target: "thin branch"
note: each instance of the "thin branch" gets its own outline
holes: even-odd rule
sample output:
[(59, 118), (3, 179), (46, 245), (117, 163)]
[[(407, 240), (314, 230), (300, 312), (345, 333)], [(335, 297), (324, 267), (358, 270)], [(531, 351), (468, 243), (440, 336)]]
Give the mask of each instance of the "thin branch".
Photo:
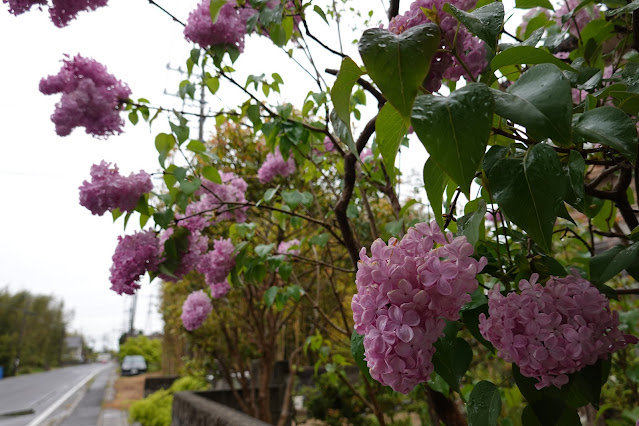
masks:
[[(377, 99), (378, 103), (383, 105), (386, 101), (385, 97), (369, 82), (362, 78), (358, 78), (357, 83), (370, 93)], [(339, 71), (335, 69), (325, 69), (326, 73), (337, 76)]]
[(459, 186), (456, 191), (455, 195), (449, 209), (444, 225), (444, 229), (446, 229), (449, 225), (452, 220), (453, 220), (453, 216), (455, 212), (456, 206), (459, 196), (461, 192), (461, 188)]
[(320, 265), (328, 267), (339, 271), (349, 273), (353, 273), (357, 271), (353, 269), (348, 269), (333, 265), (333, 264), (305, 257), (291, 253), (287, 253), (286, 255), (307, 263)]
[(184, 27), (186, 26), (185, 23), (184, 23), (164, 8), (158, 4), (153, 0), (147, 0), (150, 4), (155, 6), (170, 17), (175, 22), (179, 24)]
[(580, 236), (577, 232), (570, 228), (566, 227), (567, 228), (560, 229), (553, 232), (553, 234), (563, 232), (562, 239), (569, 233), (570, 233), (574, 236), (571, 238), (575, 238), (581, 242), (587, 249), (591, 255), (591, 256), (595, 256), (595, 251), (593, 246), (592, 246)]
[(399, 12), (400, 0), (390, 0), (390, 3), (388, 11), (388, 17), (389, 21), (391, 20), (398, 15)]

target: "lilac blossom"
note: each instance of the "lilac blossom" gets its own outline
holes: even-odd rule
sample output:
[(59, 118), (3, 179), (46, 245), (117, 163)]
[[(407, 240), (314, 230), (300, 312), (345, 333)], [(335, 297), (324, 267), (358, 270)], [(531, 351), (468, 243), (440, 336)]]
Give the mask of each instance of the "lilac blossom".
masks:
[(295, 172), (296, 168), (295, 162), (292, 156), (291, 156), (285, 161), (279, 149), (276, 149), (274, 153), (268, 153), (266, 159), (258, 171), (258, 178), (261, 183), (267, 183), (273, 180), (277, 175), (285, 177), (290, 175)]
[(209, 289), (210, 287), (211, 294), (214, 299), (218, 299), (223, 297), (230, 291), (231, 287), (227, 280), (218, 283), (210, 284), (209, 285)]
[(101, 216), (107, 211), (111, 211), (117, 208), (123, 212), (130, 212), (134, 211), (138, 201), (142, 195), (152, 190), (153, 186), (150, 177), (146, 172), (142, 171), (136, 174), (131, 173), (128, 177), (121, 176), (116, 165), (111, 168), (109, 163), (101, 160), (100, 164), (94, 164), (90, 169), (91, 183), (85, 180), (79, 188), (80, 194), (80, 204), (90, 210), (92, 214)]
[[(179, 253), (180, 257), (180, 264), (172, 271), (173, 277), (162, 273), (158, 276), (165, 281), (174, 281), (177, 279), (181, 279), (196, 267), (200, 261), (202, 256), (208, 251), (208, 238), (204, 236), (198, 231), (194, 231), (188, 235), (187, 240), (188, 245), (185, 253)], [(169, 228), (160, 234), (159, 241), (159, 249), (161, 255), (165, 250), (165, 243), (175, 232), (174, 228)]]
[(334, 144), (331, 138), (327, 136), (326, 136), (323, 142), (324, 146), (325, 152), (333, 152), (335, 149)]
[(181, 319), (185, 328), (190, 331), (194, 330), (200, 327), (213, 309), (209, 296), (202, 290), (198, 290), (189, 294), (182, 307)]
[(560, 27), (564, 27), (567, 23), (569, 27), (572, 35), (579, 38), (579, 35), (585, 26), (591, 21), (600, 17), (601, 13), (598, 5), (589, 5), (581, 9), (569, 19), (569, 22), (564, 23), (562, 18), (579, 5), (582, 2), (579, 0), (565, 0), (560, 8), (555, 12), (555, 20)]
[(537, 282), (539, 275), (534, 273), (529, 280), (520, 280), (519, 285), (521, 293), (512, 292), (503, 297), (497, 284), (489, 294), (489, 317), (482, 313), (479, 318), (480, 333), (498, 349), (498, 355), (508, 362), (516, 363), (524, 376), (538, 379), (535, 387), (539, 389), (550, 386), (560, 388), (569, 381), (568, 374), (576, 372), (600, 359), (606, 359), (612, 353), (638, 341), (636, 337), (621, 333), (618, 327), (619, 323), (618, 314), (610, 309), (608, 300), (589, 282), (575, 273), (563, 278), (551, 277), (544, 287)]
[(202, 256), (197, 266), (197, 270), (205, 276), (205, 280), (208, 285), (215, 285), (224, 281), (235, 265), (234, 247), (230, 239), (220, 239), (213, 242), (215, 248)]
[(106, 6), (109, 0), (52, 0), (52, 5), (49, 10), (50, 17), (55, 26), (61, 28), (67, 26), (70, 21), (76, 18), (78, 13), (82, 11), (95, 10), (100, 7)]
[[(298, 239), (292, 239), (294, 240), (280, 242), (277, 248), (277, 254), (287, 254), (300, 255), (301, 252), (299, 248), (301, 244)], [(291, 248), (296, 247), (298, 248)]]
[(113, 264), (110, 270), (111, 274), (110, 279), (112, 285), (111, 289), (119, 294), (133, 294), (140, 286), (138, 282), (141, 276), (148, 271), (155, 272), (157, 269), (160, 261), (158, 253), (159, 249), (159, 241), (154, 231), (150, 229), (122, 237), (118, 237), (118, 244), (112, 258)]
[(241, 223), (246, 221), (246, 212), (248, 207), (241, 205), (247, 202), (245, 195), (248, 186), (244, 180), (233, 173), (227, 172), (220, 173), (222, 183), (218, 184), (205, 179), (202, 180), (202, 186), (195, 194), (200, 197), (198, 201), (193, 202), (187, 206), (185, 214), (175, 215), (179, 221), (179, 225), (188, 229), (192, 232), (201, 231), (211, 223), (217, 223), (221, 221), (230, 220)]
[(210, 12), (210, 0), (204, 0), (189, 15), (187, 23), (184, 30), (184, 34), (187, 39), (197, 44), (202, 48), (206, 49), (210, 47), (219, 45), (236, 47), (241, 52), (243, 52), (244, 46), (244, 40), (246, 33), (246, 22), (249, 17), (256, 13), (254, 9), (238, 7), (235, 1), (231, 0), (224, 4), (221, 9), (216, 23), (212, 23)]
[(488, 262), (483, 257), (478, 261), (471, 257), (474, 250), (464, 236), (453, 239), (450, 233), (446, 238), (436, 223), (420, 223), (409, 229), (401, 241), (391, 237), (387, 245), (379, 238), (371, 245), (371, 257), (367, 255), (366, 248), (362, 248), (356, 277), (357, 291), (351, 302), (356, 331), (364, 336), (365, 356), (372, 378), (402, 393), (408, 393), (419, 383), (427, 381), (434, 368), (431, 361), (435, 350), (433, 345), (442, 334), (446, 319), (453, 321), (458, 319), (460, 307), (471, 300), (470, 295), (478, 286), (476, 276)]
[[(455, 48), (460, 58), (470, 71), (470, 77), (460, 62), (452, 53), (444, 52), (436, 53), (431, 63), (431, 68), (425, 80), (425, 88), (432, 92), (439, 90), (443, 78), (456, 82), (461, 77), (471, 80), (478, 76), (483, 71), (487, 64), (485, 47), (485, 43), (472, 35), (464, 26), (458, 27), (458, 21), (452, 16), (442, 11), (446, 0), (415, 0), (405, 14), (396, 16), (389, 24), (389, 31), (399, 35), (408, 29), (421, 24), (431, 22), (423, 12), (422, 8), (434, 10), (437, 16), (438, 24), (442, 32), (441, 48), (451, 50), (453, 41), (456, 40)], [(468, 11), (475, 5), (476, 0), (455, 0), (449, 2), (461, 10)]]
[(77, 55), (72, 59), (67, 58), (63, 60), (64, 65), (58, 74), (41, 79), (39, 87), (41, 92), (46, 95), (58, 93), (62, 94), (60, 102), (56, 104), (56, 108), (52, 117), (58, 136), (68, 136), (75, 127), (85, 127), (86, 133), (99, 137), (103, 137), (121, 133), (124, 123), (119, 114), (120, 105), (129, 98), (131, 92), (128, 86), (107, 72), (106, 67), (94, 60)]
[(47, 0), (2, 0), (3, 3), (9, 3), (9, 12), (16, 16), (26, 12), (30, 10), (32, 6), (37, 5), (41, 6), (47, 4)]

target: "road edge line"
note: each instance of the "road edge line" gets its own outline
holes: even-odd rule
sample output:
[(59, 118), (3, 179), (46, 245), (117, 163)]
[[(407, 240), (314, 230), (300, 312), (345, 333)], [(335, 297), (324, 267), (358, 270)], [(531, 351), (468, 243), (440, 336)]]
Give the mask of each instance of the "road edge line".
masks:
[(65, 402), (75, 393), (93, 378), (95, 377), (107, 367), (103, 367), (85, 377), (82, 381), (68, 391), (61, 397), (52, 404), (41, 414), (26, 425), (27, 426), (37, 426), (43, 421), (47, 418)]

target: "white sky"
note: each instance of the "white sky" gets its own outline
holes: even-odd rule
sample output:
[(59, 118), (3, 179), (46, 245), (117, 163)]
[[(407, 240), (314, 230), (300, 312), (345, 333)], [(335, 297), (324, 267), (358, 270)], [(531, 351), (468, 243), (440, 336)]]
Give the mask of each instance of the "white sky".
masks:
[[(128, 123), (122, 135), (104, 140), (94, 139), (79, 128), (66, 138), (56, 136), (50, 117), (60, 96), (44, 96), (37, 90), (41, 77), (57, 73), (64, 53), (89, 56), (106, 65), (109, 72), (130, 85), (134, 98), (145, 97), (154, 105), (181, 108), (181, 100), (163, 94), (164, 90), (175, 93), (182, 76), (166, 69), (167, 63), (182, 67), (192, 46), (184, 40), (181, 27), (145, 0), (110, 0), (110, 5), (80, 16), (64, 29), (55, 28), (45, 12), (35, 10), (16, 17), (8, 13), (6, 4), (0, 3), (0, 190), (3, 199), (0, 214), (0, 287), (8, 286), (12, 292), (26, 289), (34, 293), (53, 295), (64, 300), (66, 307), (75, 313), (70, 329), (80, 331), (100, 350), (104, 344), (115, 349), (118, 335), (127, 327), (125, 311), (131, 298), (110, 291), (109, 270), (118, 235), (123, 235), (122, 221), (112, 225), (111, 215), (95, 216), (78, 204), (78, 187), (89, 175), (90, 166), (103, 160), (117, 163), (122, 174), (144, 170), (150, 173), (159, 169), (153, 136), (167, 127), (167, 118), (156, 120), (151, 131), (144, 121), (135, 126)], [(299, 108), (308, 90), (317, 90), (313, 81), (266, 39), (254, 36), (247, 40), (245, 51), (234, 67), (242, 76), (237, 79), (243, 84), (247, 75), (278, 72), (284, 77), (283, 96)], [(145, 278), (139, 294), (136, 327), (146, 332), (161, 331), (162, 321), (157, 311), (159, 286)], [(217, 100), (209, 97), (213, 109), (236, 106), (247, 98), (223, 83)], [(427, 156), (420, 143), (411, 143), (411, 154), (402, 156), (402, 168), (406, 174), (412, 169), (420, 171)], [(159, 0), (160, 4), (184, 21), (198, 2), (194, 0)], [(318, 37), (333, 47), (338, 47), (336, 32), (309, 12), (311, 25)], [(339, 68), (339, 58), (324, 53), (310, 40), (311, 49), (318, 53), (318, 69)], [(350, 33), (347, 24), (342, 26), (345, 51), (362, 64), (352, 42), (365, 28)], [(375, 7), (377, 20), (384, 18), (380, 12), (383, 1), (357, 0), (365, 12)], [(135, 215), (126, 232), (131, 233), (139, 229)], [(411, 2), (403, 0), (402, 12)], [(302, 53), (294, 54), (302, 62)], [(325, 76), (330, 85), (334, 79)]]

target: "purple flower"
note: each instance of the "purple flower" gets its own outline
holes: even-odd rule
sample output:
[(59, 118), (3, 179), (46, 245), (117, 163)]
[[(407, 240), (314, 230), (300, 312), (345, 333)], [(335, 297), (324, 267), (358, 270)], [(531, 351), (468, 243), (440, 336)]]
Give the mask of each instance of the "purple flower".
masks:
[(538, 379), (536, 388), (540, 389), (551, 385), (559, 388), (568, 382), (568, 374), (576, 372), (615, 351), (638, 341), (634, 336), (621, 334), (618, 328), (618, 318), (615, 312), (611, 312), (608, 301), (594, 286), (575, 273), (563, 278), (553, 277), (543, 286), (537, 282), (538, 274), (533, 274), (529, 280), (521, 280), (519, 286), (521, 293), (510, 292), (505, 298), (499, 291), (499, 286), (495, 286), (489, 296), (489, 318), (481, 313), (479, 326), (481, 334), (498, 349), (498, 355), (507, 361), (516, 363), (524, 376)]
[(41, 92), (46, 95), (61, 93), (61, 98), (51, 118), (56, 127), (56, 133), (60, 136), (68, 136), (75, 127), (85, 127), (86, 133), (99, 137), (103, 137), (121, 133), (124, 123), (119, 114), (120, 104), (129, 98), (131, 92), (127, 85), (118, 80), (113, 75), (108, 74), (105, 66), (93, 60), (78, 55), (72, 59), (64, 59), (62, 69), (58, 74), (41, 79), (39, 87)]
[[(180, 263), (173, 272), (173, 276), (162, 274), (158, 276), (165, 281), (175, 281), (176, 279), (181, 279), (187, 274), (195, 268), (200, 261), (203, 254), (208, 251), (208, 238), (204, 236), (198, 231), (194, 231), (187, 237), (188, 246), (185, 252), (179, 253), (180, 259)], [(165, 243), (174, 233), (174, 228), (169, 228), (160, 234), (160, 252), (164, 252), (165, 248)]]
[(213, 309), (210, 299), (202, 289), (189, 294), (182, 307), (182, 311), (181, 318), (184, 326), (187, 330), (191, 331), (200, 327)]
[(110, 163), (102, 161), (97, 165), (94, 164), (91, 168), (91, 183), (85, 180), (79, 188), (80, 194), (80, 204), (90, 210), (92, 214), (102, 216), (107, 210), (111, 211), (116, 208), (123, 212), (130, 212), (134, 211), (138, 201), (142, 195), (153, 190), (153, 185), (149, 176), (144, 170), (137, 174), (132, 173), (127, 177), (121, 176), (116, 165), (110, 168)]
[(568, 22), (564, 23), (562, 22), (564, 15), (566, 15), (580, 4), (580, 0), (567, 0), (563, 2), (561, 7), (555, 12), (555, 20), (560, 27), (563, 27), (568, 24), (570, 31), (575, 37), (579, 37), (579, 35), (585, 26), (591, 21), (600, 17), (600, 9), (598, 5), (589, 5), (581, 9), (575, 14), (571, 18)]
[(486, 264), (485, 257), (478, 261), (472, 258), (473, 248), (464, 237), (446, 239), (436, 223), (421, 223), (410, 229), (400, 241), (392, 237), (386, 245), (380, 238), (371, 244), (371, 256), (362, 248), (356, 278), (358, 292), (354, 296), (351, 304), (356, 331), (364, 336), (365, 357), (372, 377), (400, 392), (407, 393), (419, 383), (427, 381), (433, 370), (432, 359), (435, 350), (433, 345), (442, 333), (446, 319), (455, 320), (459, 318), (459, 310), (470, 298), (469, 294), (478, 287), (476, 276)]
[(197, 266), (197, 270), (205, 276), (206, 283), (209, 285), (215, 285), (225, 281), (235, 264), (235, 258), (233, 254), (234, 247), (230, 239), (220, 239), (214, 241), (214, 248), (210, 251), (202, 256)]
[(280, 242), (277, 248), (277, 254), (287, 254), (300, 255), (301, 251), (299, 247), (301, 243), (298, 239), (292, 239), (294, 240)]
[(273, 180), (277, 175), (285, 177), (290, 175), (295, 172), (296, 168), (295, 161), (291, 155), (287, 160), (284, 160), (282, 155), (278, 148), (274, 153), (268, 153), (265, 161), (259, 169), (258, 174), (259, 181), (262, 183), (267, 183)]
[(147, 271), (156, 272), (159, 262), (159, 241), (154, 231), (150, 229), (146, 231), (137, 232), (132, 235), (128, 235), (123, 237), (118, 237), (119, 242), (112, 258), (113, 264), (110, 270), (111, 274), (110, 279), (112, 285), (111, 289), (119, 294), (133, 294), (140, 286), (138, 282), (141, 276)]
[(325, 150), (325, 152), (331, 152), (335, 150), (334, 144), (330, 137), (326, 136), (323, 142)]
[(9, 12), (16, 16), (29, 11), (32, 6), (37, 5), (46, 5), (48, 0), (2, 0), (3, 3), (9, 3)]
[(239, 223), (246, 222), (246, 210), (249, 208), (237, 205), (246, 203), (245, 193), (247, 189), (247, 185), (245, 181), (233, 173), (221, 172), (221, 176), (222, 184), (216, 184), (203, 178), (202, 187), (196, 194), (200, 199), (188, 205), (184, 215), (180, 214), (176, 215), (179, 220), (179, 225), (186, 228), (193, 232), (198, 232), (204, 229), (210, 222), (215, 223), (226, 220), (233, 220)]
[(87, 10), (96, 10), (96, 9), (107, 5), (108, 0), (52, 0), (52, 5), (49, 10), (50, 17), (55, 26), (61, 28), (67, 26), (70, 21), (76, 18), (79, 12)]
[(210, 283), (209, 287), (211, 291), (211, 294), (213, 298), (218, 299), (225, 296), (230, 290), (231, 289), (230, 285), (227, 280), (225, 280), (219, 283), (211, 284)]
[(187, 39), (197, 44), (202, 48), (206, 49), (210, 47), (219, 45), (236, 47), (241, 53), (244, 48), (244, 40), (246, 33), (246, 22), (249, 17), (256, 13), (255, 9), (238, 7), (234, 0), (229, 1), (222, 6), (217, 21), (213, 24), (210, 13), (210, 0), (204, 0), (189, 15), (187, 23), (184, 30), (184, 34)]

